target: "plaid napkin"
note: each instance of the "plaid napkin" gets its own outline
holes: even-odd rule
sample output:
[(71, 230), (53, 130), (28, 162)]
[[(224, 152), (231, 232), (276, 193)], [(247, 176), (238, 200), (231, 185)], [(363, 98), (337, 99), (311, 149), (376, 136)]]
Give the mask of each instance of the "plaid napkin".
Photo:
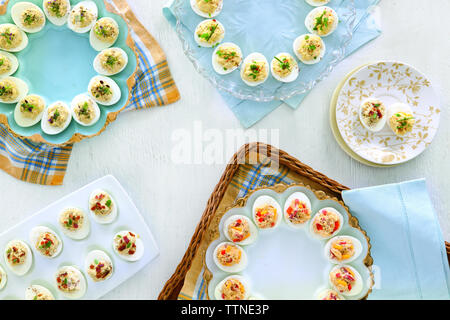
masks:
[[(124, 111), (142, 109), (169, 104), (179, 100), (180, 96), (177, 88), (172, 78), (164, 53), (156, 41), (136, 18), (125, 0), (107, 0), (116, 10), (125, 16), (130, 27), (131, 34), (135, 43), (138, 59), (138, 70), (135, 75), (136, 83), (132, 90), (132, 98)], [(55, 147), (39, 143), (35, 143), (27, 139), (22, 140), (16, 137), (4, 126), (0, 124), (0, 168), (9, 174), (23, 181), (45, 185), (62, 185), (72, 148), (72, 144), (62, 147)], [(5, 4), (6, 0), (2, 0), (0, 4)]]

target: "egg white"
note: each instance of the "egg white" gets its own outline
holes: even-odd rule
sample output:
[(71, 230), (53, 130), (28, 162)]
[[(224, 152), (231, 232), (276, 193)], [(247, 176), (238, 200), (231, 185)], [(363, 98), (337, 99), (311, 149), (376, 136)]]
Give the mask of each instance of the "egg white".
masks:
[(55, 287), (58, 288), (57, 277), (59, 273), (68, 271), (70, 270), (74, 272), (79, 278), (80, 279), (79, 288), (77, 291), (69, 293), (58, 289), (59, 291), (65, 298), (70, 299), (79, 299), (85, 295), (87, 289), (87, 285), (86, 280), (82, 272), (75, 267), (73, 266), (64, 266), (59, 268), (55, 274), (54, 279), (55, 283)]
[(54, 300), (55, 298), (51, 291), (48, 289), (40, 285), (31, 285), (31, 286), (26, 288), (25, 293), (25, 300), (34, 300), (35, 294), (33, 290), (34, 289), (38, 291), (39, 292), (46, 293), (44, 294), (51, 296)]
[[(352, 236), (343, 235), (341, 236), (337, 236), (330, 239), (326, 244), (324, 250), (324, 254), (325, 256), (330, 262), (334, 264), (338, 264), (349, 263), (355, 260), (361, 255), (362, 251), (362, 245), (360, 241)], [(332, 258), (330, 253), (331, 245), (335, 240), (350, 240), (353, 242), (354, 248), (355, 251), (353, 256), (351, 258), (341, 261), (339, 261), (334, 258)]]
[[(114, 45), (118, 38), (118, 35), (115, 41), (110, 43), (99, 40), (95, 35), (95, 31), (94, 30), (95, 25), (91, 27), (89, 39), (90, 37), (90, 43), (93, 49), (97, 51), (101, 51), (110, 47)], [(118, 23), (113, 18), (107, 17), (105, 17), (100, 19), (97, 21), (103, 20), (107, 20), (111, 22), (116, 26), (120, 34), (120, 31)]]
[(306, 203), (307, 208), (311, 211), (311, 204), (310, 200), (304, 193), (300, 192), (295, 192), (289, 196), (285, 203), (283, 213), (284, 211), (284, 219), (287, 224), (292, 227), (297, 229), (305, 227), (308, 223), (309, 220), (302, 224), (296, 224), (292, 223), (289, 219), (289, 215), (287, 211), (290, 206), (291, 202), (295, 200), (296, 199), (300, 200), (302, 202)]
[[(60, 133), (64, 131), (70, 124), (72, 119), (72, 113), (68, 105), (62, 101), (58, 101), (46, 107), (45, 111), (44, 109), (43, 119), (41, 122), (41, 127), (43, 131), (47, 134), (51, 135), (55, 135)], [(51, 126), (49, 122), (48, 121), (48, 109), (57, 104), (60, 104), (68, 113), (68, 117), (65, 122), (63, 126), (59, 128)]]
[(285, 55), (290, 57), (291, 58), (292, 58), (295, 63), (295, 65), (291, 66), (293, 69), (290, 74), (286, 77), (283, 78), (281, 77), (273, 71), (273, 68), (275, 63), (279, 63), (279, 61), (274, 58), (272, 59), (270, 69), (273, 77), (277, 80), (281, 82), (288, 83), (295, 81), (298, 78), (299, 74), (299, 69), (298, 65), (295, 60), (289, 53), (284, 53), (284, 52), (276, 55), (277, 59), (278, 58)]
[(55, 17), (49, 14), (49, 13), (45, 5), (46, 2), (50, 0), (43, 0), (43, 5), (42, 3), (43, 10), (48, 20), (53, 24), (57, 26), (61, 26), (67, 23), (68, 21), (68, 17), (71, 11), (71, 5), (69, 0), (64, 0), (67, 4), (68, 9), (65, 15), (61, 17)]
[(303, 63), (308, 65), (312, 65), (320, 62), (323, 58), (326, 52), (326, 46), (322, 39), (322, 49), (320, 55), (316, 58), (318, 59), (307, 61), (309, 60), (304, 60), (302, 56), (298, 52), (298, 48), (299, 48), (302, 41), (306, 36), (311, 36), (314, 34), (303, 34), (295, 39), (293, 45), (293, 50), (298, 59)]
[(365, 103), (370, 102), (379, 102), (379, 100), (378, 99), (370, 98), (365, 100), (361, 103), (359, 110), (359, 117), (360, 121), (364, 128), (365, 128), (369, 131), (374, 132), (378, 132), (383, 129), (386, 124), (387, 118), (387, 108), (385, 109), (386, 111), (386, 115), (378, 122), (376, 126), (372, 127), (369, 127), (365, 122), (362, 115), (363, 107)]
[[(120, 88), (114, 80), (108, 77), (98, 75), (98, 76), (93, 77), (89, 83), (88, 88), (88, 93), (91, 98), (99, 104), (107, 106), (113, 105), (117, 103), (120, 100), (121, 96), (121, 92)], [(102, 80), (106, 83), (109, 84), (111, 90), (113, 94), (112, 100), (108, 102), (104, 102), (100, 101), (94, 97), (91, 93), (91, 89), (96, 79), (98, 79)]]
[(100, 282), (104, 281), (108, 279), (113, 275), (114, 271), (114, 266), (111, 259), (107, 253), (101, 250), (93, 250), (88, 253), (85, 260), (85, 272), (89, 275), (88, 271), (90, 268), (90, 264), (95, 264), (94, 260), (102, 260), (110, 263), (112, 267), (112, 272), (110, 272), (108, 276), (100, 281), (95, 281), (89, 276), (94, 283)]
[[(283, 212), (280, 205), (279, 204), (273, 197), (267, 195), (263, 195), (263, 196), (258, 197), (254, 202), (252, 209), (252, 216), (256, 226), (257, 227), (261, 230), (271, 230), (276, 228), (279, 227), (281, 221), (283, 216)], [(259, 228), (257, 221), (256, 214), (256, 210), (257, 208), (265, 206), (266, 205), (271, 205), (276, 209), (277, 213), (277, 221), (275, 222), (275, 226), (271, 228), (263, 229)]]
[[(100, 109), (98, 105), (89, 95), (85, 94), (81, 94), (79, 95), (78, 95), (72, 100), (70, 109), (72, 114), (72, 118), (79, 124), (83, 126), (91, 126), (98, 122), (101, 113)], [(93, 106), (95, 114), (95, 118), (90, 122), (92, 123), (86, 124), (84, 123), (78, 119), (76, 113), (75, 114), (75, 109), (78, 103), (78, 102), (87, 101), (85, 100), (90, 100), (93, 102)]]
[[(228, 74), (232, 72), (238, 68), (242, 63), (242, 52), (239, 46), (233, 43), (229, 42), (219, 45), (214, 51), (212, 57), (212, 65), (214, 70), (219, 74), (223, 75)], [(217, 51), (221, 49), (222, 46), (230, 46), (234, 47), (236, 51), (241, 58), (241, 62), (240, 65), (230, 69), (226, 70), (217, 62)]]
[[(73, 7), (68, 16), (68, 20), (67, 21), (69, 29), (77, 33), (86, 33), (90, 31), (91, 29), (95, 24), (97, 20), (98, 14), (98, 8), (94, 1), (82, 1)], [(83, 28), (76, 27), (72, 22), (72, 12), (77, 10), (80, 6), (83, 6), (89, 10), (93, 13), (94, 17), (93, 21), (87, 26)]]
[(94, 69), (98, 74), (106, 76), (111, 76), (119, 73), (123, 71), (126, 67), (129, 61), (127, 53), (122, 49), (117, 47), (113, 47), (115, 48), (110, 48), (116, 50), (121, 53), (121, 55), (124, 59), (125, 60), (125, 64), (123, 66), (118, 72), (112, 73), (102, 67), (100, 60), (101, 55), (103, 54), (105, 50), (109, 50), (109, 48), (103, 50), (98, 54), (94, 60), (93, 67), (94, 65)]
[[(30, 269), (33, 263), (33, 257), (32, 252), (30, 248), (24, 241), (18, 240), (11, 240), (7, 245), (4, 251), (4, 258), (7, 266), (10, 271), (19, 276), (22, 276), (26, 274)], [(24, 246), (26, 251), (27, 258), (23, 264), (14, 266), (9, 263), (7, 257), (6, 250), (11, 244), (18, 242)]]
[[(268, 79), (269, 73), (269, 64), (265, 56), (260, 53), (256, 52), (250, 54), (245, 58), (243, 62), (243, 66), (241, 69), (241, 78), (245, 84), (246, 83), (249, 86), (253, 86), (251, 87), (257, 86), (263, 83)], [(245, 68), (247, 64), (250, 64), (254, 62), (252, 61), (264, 61), (265, 63), (266, 68), (267, 76), (266, 78), (259, 81), (254, 82), (248, 81), (243, 77)]]
[[(341, 213), (335, 209), (330, 207), (325, 207), (327, 208), (322, 208), (311, 218), (309, 226), (310, 234), (314, 237), (319, 239), (324, 240), (328, 239), (336, 235), (340, 232), (342, 228), (344, 223), (344, 219)], [(317, 215), (319, 215), (322, 210), (324, 210), (332, 212), (338, 215), (340, 224), (339, 223), (339, 228), (331, 235), (327, 237), (322, 237), (322, 236), (315, 233), (313, 229), (313, 223)]]
[(306, 1), (309, 5), (317, 7), (318, 6), (322, 6), (327, 4), (331, 1), (329, 0), (320, 1), (316, 0), (306, 0)]
[[(113, 222), (117, 217), (118, 210), (117, 205), (113, 197), (107, 192), (103, 190), (97, 189), (92, 192), (89, 198), (89, 204), (88, 202), (89, 207), (89, 211), (91, 212), (92, 217), (97, 223), (102, 224), (109, 224)], [(106, 216), (100, 216), (96, 215), (94, 211), (91, 208), (90, 204), (91, 202), (95, 197), (98, 193), (103, 193), (108, 195), (110, 197), (112, 205), (112, 210), (110, 214)]]
[(228, 234), (228, 226), (232, 223), (236, 221), (238, 219), (244, 220), (248, 223), (250, 231), (250, 236), (246, 239), (240, 242), (234, 242), (235, 244), (244, 245), (248, 245), (256, 241), (258, 237), (258, 230), (257, 228), (251, 220), (247, 217), (243, 215), (235, 215), (231, 216), (225, 220), (223, 230), (224, 234), (229, 241), (233, 242), (230, 238)]
[(16, 72), (19, 66), (19, 61), (16, 57), (16, 56), (6, 51), (4, 51), (0, 50), (0, 53), (6, 57), (11, 63), (11, 70), (5, 74), (1, 75), (1, 78), (5, 78), (10, 76)]
[(77, 208), (71, 208), (69, 207), (60, 212), (60, 213), (57, 219), (58, 220), (57, 222), (59, 226), (60, 224), (60, 219), (65, 212), (70, 209), (75, 209), (79, 210), (82, 214), (84, 218), (83, 224), (82, 227), (75, 231), (71, 231), (61, 226), (62, 232), (68, 237), (75, 240), (80, 240), (84, 239), (89, 235), (90, 231), (90, 221), (88, 216), (84, 211), (84, 210)]
[(135, 234), (137, 238), (136, 241), (136, 249), (135, 253), (131, 256), (126, 255), (122, 255), (117, 249), (115, 245), (114, 240), (115, 239), (117, 235), (123, 236), (127, 234), (130, 230), (126, 230), (118, 232), (114, 235), (112, 245), (113, 245), (113, 249), (114, 251), (120, 258), (130, 262), (134, 262), (139, 260), (143, 257), (144, 253), (144, 244), (137, 233), (130, 231), (131, 232)]
[(16, 83), (19, 94), (17, 98), (11, 101), (7, 101), (3, 100), (0, 96), (0, 102), (7, 104), (17, 103), (18, 102), (28, 94), (29, 88), (27, 84), (27, 83), (20, 79), (15, 77), (7, 77), (3, 79), (7, 79), (10, 80)]
[(337, 29), (339, 21), (339, 19), (338, 15), (335, 10), (329, 7), (325, 6), (321, 6), (311, 10), (311, 11), (307, 16), (305, 20), (305, 25), (309, 32), (313, 34), (319, 35), (314, 29), (315, 23), (316, 23), (315, 18), (315, 17), (319, 12), (323, 12), (324, 9), (331, 10), (332, 14), (333, 15), (335, 19), (333, 25), (331, 29), (328, 33), (324, 35), (320, 35), (321, 38), (322, 37), (326, 37), (330, 35)]
[(216, 300), (224, 300), (222, 297), (222, 288), (226, 281), (230, 279), (235, 279), (241, 282), (243, 285), (245, 289), (245, 296), (244, 300), (250, 299), (249, 298), (250, 290), (250, 286), (247, 280), (243, 277), (239, 275), (231, 275), (219, 282), (215, 289), (214, 296)]
[(5, 271), (1, 265), (0, 266), (0, 271), (1, 277), (0, 286), (0, 290), (1, 290), (6, 286), (8, 279), (7, 273)]
[[(213, 253), (213, 259), (216, 265), (223, 271), (230, 273), (235, 273), (240, 272), (246, 268), (248, 264), (248, 259), (245, 250), (237, 244), (230, 242), (223, 242), (219, 244), (218, 244), (215, 249)], [(220, 263), (217, 257), (217, 253), (220, 247), (225, 244), (226, 244), (234, 246), (238, 248), (241, 252), (241, 259), (239, 263), (235, 265), (231, 266), (225, 266)]]
[(203, 21), (198, 24), (195, 30), (194, 35), (195, 42), (200, 46), (203, 47), (209, 47), (207, 48), (213, 47), (220, 43), (223, 39), (225, 37), (226, 31), (224, 27), (220, 22), (216, 20), (216, 22), (224, 31), (224, 32), (220, 38), (216, 42), (212, 43), (208, 43), (200, 41), (200, 39), (197, 34), (197, 31), (202, 24), (212, 20), (213, 19), (209, 19)]
[[(45, 26), (46, 20), (45, 15), (41, 8), (34, 4), (30, 2), (17, 2), (11, 9), (11, 16), (14, 22), (19, 28), (28, 33), (36, 33), (42, 30)], [(27, 26), (22, 23), (21, 18), (22, 13), (28, 9), (33, 9), (37, 10), (42, 14), (44, 21), (44, 22), (41, 26), (34, 28), (27, 27)]]
[(221, 13), (223, 6), (223, 0), (220, 3), (218, 7), (214, 13), (210, 14), (203, 12), (197, 7), (196, 0), (190, 0), (190, 3), (191, 7), (196, 14), (202, 17), (207, 18), (211, 18), (215, 17)]
[[(14, 111), (14, 118), (17, 124), (22, 127), (30, 127), (36, 124), (41, 121), (42, 118), (46, 107), (46, 105), (45, 101), (43, 97), (38, 96), (44, 101), (44, 108), (38, 116), (34, 119), (29, 118), (25, 118), (20, 111), (21, 101), (18, 102)], [(38, 95), (31, 95), (33, 96), (37, 96)], [(26, 97), (22, 97), (22, 99)]]
[[(27, 35), (24, 31), (19, 28), (19, 32), (21, 33), (22, 37), (22, 41), (18, 47), (11, 49), (3, 49), (4, 51), (13, 52), (19, 52), (23, 50), (28, 46), (29, 40)], [(1, 24), (0, 27), (2, 26), (17, 27), (16, 25), (9, 23), (4, 23), (6, 24)]]
[(338, 266), (334, 266), (331, 270), (330, 273), (337, 269), (341, 267), (345, 267), (351, 270), (355, 275), (355, 279), (356, 281), (350, 292), (343, 293), (338, 291), (331, 281), (330, 276), (329, 277), (329, 283), (334, 289), (336, 291), (342, 296), (348, 296), (348, 297), (357, 295), (362, 291), (363, 287), (363, 280), (359, 272), (349, 265), (336, 265)]
[[(42, 255), (43, 257), (48, 258), (54, 258), (58, 256), (61, 252), (63, 247), (63, 243), (61, 239), (57, 233), (53, 230), (47, 227), (43, 226), (38, 226), (33, 228), (30, 232), (29, 239), (34, 249), (39, 237), (42, 233), (50, 233), (54, 235), (59, 242), (59, 244), (57, 250), (53, 256), (46, 256)], [(36, 249), (34, 250), (40, 254), (42, 254)]]

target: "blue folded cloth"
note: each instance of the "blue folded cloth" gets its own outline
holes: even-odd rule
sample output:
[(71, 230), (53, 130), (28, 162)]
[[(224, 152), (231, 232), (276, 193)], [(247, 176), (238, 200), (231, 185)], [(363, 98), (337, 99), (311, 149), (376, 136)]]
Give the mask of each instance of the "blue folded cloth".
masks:
[(375, 284), (373, 292), (368, 298), (373, 299), (450, 299), (450, 272), (442, 233), (428, 193), (425, 180), (421, 179), (407, 182), (353, 190), (343, 192), (343, 200), (350, 210), (359, 220), (361, 226), (370, 236), (372, 246), (371, 253), (374, 260)]

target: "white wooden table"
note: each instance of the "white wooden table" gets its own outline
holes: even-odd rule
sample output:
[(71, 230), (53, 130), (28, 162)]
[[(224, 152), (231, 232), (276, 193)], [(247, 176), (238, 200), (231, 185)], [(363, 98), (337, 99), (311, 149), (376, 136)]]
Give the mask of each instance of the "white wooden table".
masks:
[[(352, 188), (369, 186), (425, 177), (446, 239), (450, 241), (450, 132), (448, 108), (450, 104), (450, 37), (444, 23), (450, 8), (450, 0), (382, 0), (380, 6), (383, 34), (377, 39), (340, 64), (330, 77), (316, 87), (298, 110), (294, 111), (284, 105), (257, 124), (253, 129), (279, 129), (280, 148), (327, 175)], [(167, 107), (124, 114), (99, 137), (77, 144), (74, 148), (63, 187), (45, 187), (23, 183), (0, 171), (0, 232), (18, 223), (51, 202), (106, 174), (114, 174), (125, 187), (146, 219), (161, 249), (160, 257), (134, 278), (107, 295), (107, 299), (155, 299), (183, 255), (212, 190), (218, 181), (228, 160), (224, 158), (221, 164), (176, 164), (170, 159), (174, 145), (171, 136), (175, 130), (184, 129), (192, 134), (195, 121), (200, 121), (204, 129), (241, 130), (240, 124), (210, 84), (198, 74), (183, 53), (178, 38), (161, 13), (164, 1), (130, 0), (131, 5), (140, 19), (161, 44), (168, 57), (169, 64), (182, 96), (181, 101)], [(342, 151), (334, 140), (328, 121), (329, 100), (336, 85), (347, 72), (360, 65), (378, 59), (396, 59), (412, 64), (430, 77), (442, 98), (441, 126), (435, 140), (426, 152), (411, 162), (393, 169), (376, 169), (365, 166), (353, 160)]]

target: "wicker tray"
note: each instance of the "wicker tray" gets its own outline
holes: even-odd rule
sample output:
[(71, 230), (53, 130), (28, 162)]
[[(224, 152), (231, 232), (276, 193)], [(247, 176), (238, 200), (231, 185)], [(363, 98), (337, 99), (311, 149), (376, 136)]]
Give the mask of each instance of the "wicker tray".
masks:
[[(207, 234), (210, 225), (213, 220), (217, 218), (219, 206), (226, 193), (230, 183), (240, 167), (250, 162), (255, 163), (261, 155), (278, 161), (279, 165), (287, 167), (291, 172), (296, 183), (301, 183), (309, 186), (316, 191), (323, 191), (327, 196), (334, 197), (342, 202), (341, 193), (344, 190), (349, 190), (349, 188), (313, 169), (283, 151), (262, 143), (251, 143), (243, 146), (233, 157), (227, 166), (220, 180), (208, 201), (206, 208), (196, 229), (186, 252), (171, 278), (167, 281), (158, 298), (161, 300), (173, 300), (177, 299), (180, 292), (183, 287), (186, 277), (201, 246), (202, 241)], [(447, 254), (450, 263), (450, 243), (446, 243)], [(234, 204), (229, 203), (228, 207)]]

